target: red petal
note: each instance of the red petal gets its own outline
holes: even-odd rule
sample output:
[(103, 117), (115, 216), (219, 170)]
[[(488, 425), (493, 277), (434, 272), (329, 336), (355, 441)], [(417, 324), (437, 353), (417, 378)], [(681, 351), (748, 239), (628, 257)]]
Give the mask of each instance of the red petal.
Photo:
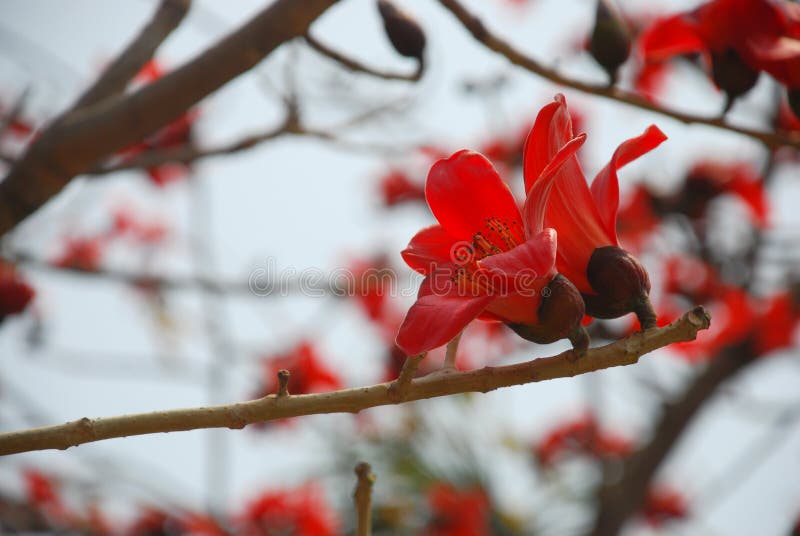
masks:
[[(472, 240), (474, 234), (482, 230), (491, 241), (491, 233), (486, 232), (487, 218), (496, 218), (508, 225), (512, 232), (522, 241), (522, 228), (519, 210), (512, 193), (489, 161), (479, 153), (463, 150), (453, 154), (450, 158), (438, 161), (430, 170), (426, 185), (426, 197), (431, 210), (437, 219), (448, 233), (460, 240)], [(492, 242), (503, 250), (508, 248), (500, 240)]]
[(703, 52), (707, 51), (707, 45), (700, 35), (697, 23), (688, 19), (686, 15), (681, 14), (656, 21), (644, 31), (639, 39), (639, 47), (646, 61), (662, 61), (680, 55), (698, 52)]
[(597, 175), (592, 184), (591, 191), (601, 216), (606, 232), (617, 241), (616, 224), (616, 218), (619, 202), (619, 191), (617, 171), (632, 161), (652, 150), (668, 138), (663, 132), (652, 124), (642, 135), (625, 141), (615, 151), (610, 161)]
[(494, 300), (494, 296), (459, 296), (451, 284), (450, 289), (454, 291), (445, 294), (432, 292), (433, 276), (429, 276), (423, 281), (420, 291), (420, 296), (409, 310), (397, 335), (396, 344), (409, 356), (418, 355), (445, 344), (451, 340), (474, 319)]
[(554, 274), (554, 269), (557, 240), (556, 232), (551, 228), (540, 232), (523, 244), (507, 252), (489, 256), (478, 262), (482, 268), (510, 276), (515, 276), (527, 274), (536, 278), (548, 278)]
[(439, 264), (452, 262), (452, 248), (458, 241), (440, 225), (433, 225), (418, 232), (411, 240), (408, 247), (401, 252), (402, 257), (411, 268), (420, 273), (427, 275)]
[(544, 229), (544, 221), (551, 188), (558, 174), (585, 141), (586, 135), (582, 134), (571, 140), (559, 150), (542, 171), (532, 187), (528, 192), (523, 210), (526, 231), (529, 236), (538, 233)]

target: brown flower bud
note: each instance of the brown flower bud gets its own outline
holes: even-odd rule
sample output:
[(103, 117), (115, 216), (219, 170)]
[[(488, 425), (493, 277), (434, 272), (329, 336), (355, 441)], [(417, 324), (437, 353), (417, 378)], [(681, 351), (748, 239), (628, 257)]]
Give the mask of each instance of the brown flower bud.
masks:
[(723, 53), (712, 53), (712, 73), (713, 79), (717, 86), (726, 92), (727, 100), (725, 110), (726, 112), (732, 105), (734, 100), (751, 89), (756, 83), (759, 76), (759, 72), (752, 69), (744, 63), (741, 57), (735, 50), (728, 48)]
[(790, 89), (787, 93), (788, 103), (790, 108), (795, 116), (800, 120), (800, 89)]
[(592, 56), (609, 74), (611, 84), (615, 84), (617, 71), (622, 64), (628, 59), (631, 48), (631, 34), (622, 16), (609, 0), (598, 0), (597, 5), (595, 23), (589, 45), (589, 51)]
[(396, 51), (403, 56), (415, 58), (422, 62), (426, 41), (425, 34), (417, 22), (410, 16), (398, 8), (388, 0), (378, 0), (378, 9), (384, 24), (385, 32)]
[(584, 314), (584, 302), (577, 288), (564, 276), (557, 274), (542, 291), (542, 299), (537, 311), (539, 323), (534, 325), (508, 323), (507, 325), (524, 339), (541, 344), (548, 344), (568, 337), (579, 356), (583, 355), (588, 347), (589, 339), (581, 324)]
[(655, 326), (656, 317), (648, 298), (650, 287), (649, 275), (641, 263), (632, 255), (626, 251), (615, 246), (605, 246), (594, 250), (587, 267), (587, 278), (595, 294), (583, 294), (587, 314), (599, 318), (616, 318), (631, 312), (636, 313), (644, 330)]

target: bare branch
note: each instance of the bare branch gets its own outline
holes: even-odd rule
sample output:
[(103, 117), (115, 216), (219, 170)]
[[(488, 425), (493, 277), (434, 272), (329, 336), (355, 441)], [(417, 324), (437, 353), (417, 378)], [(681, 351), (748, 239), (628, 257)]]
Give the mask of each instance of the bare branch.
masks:
[(76, 175), (92, 170), (99, 160), (129, 146), (174, 120), (196, 103), (257, 64), (280, 45), (293, 38), (305, 34), (310, 24), (337, 0), (276, 0), (243, 26), (178, 69), (132, 94), (110, 97), (92, 106), (69, 114), (52, 124), (14, 165), (0, 186), (0, 234), (5, 233), (55, 195)]
[(353, 496), (357, 515), (356, 536), (370, 536), (372, 532), (371, 528), (372, 524), (371, 516), (372, 496), (372, 490), (376, 477), (368, 463), (364, 462), (360, 462), (355, 469), (355, 473), (357, 476), (357, 484)]
[[(348, 412), (355, 413), (367, 408), (396, 403), (391, 393), (393, 382), (316, 394), (276, 396), (270, 395), (257, 400), (217, 406), (181, 409), (94, 419), (84, 418), (64, 424), (0, 434), (0, 455), (47, 449), (64, 449), (80, 444), (118, 437), (209, 428), (241, 428), (251, 423), (305, 415)], [(572, 349), (553, 357), (541, 358), (518, 364), (445, 374), (434, 374), (412, 380), (404, 398), (409, 401), (426, 399), (467, 392), (488, 392), (499, 388), (579, 375), (602, 369), (636, 363), (642, 355), (675, 342), (693, 340), (698, 331), (709, 328), (710, 318), (702, 307), (696, 307), (668, 326), (636, 333), (612, 344), (590, 349), (584, 358), (574, 361)]]
[(162, 0), (158, 8), (148, 23), (134, 40), (130, 43), (101, 75), (92, 86), (87, 89), (72, 108), (75, 110), (92, 105), (110, 96), (123, 92), (128, 83), (144, 66), (153, 56), (160, 45), (182, 21), (190, 8), (191, 0)]
[(450, 11), (473, 36), (477, 40), (490, 49), (507, 58), (511, 63), (557, 84), (590, 94), (624, 103), (645, 110), (669, 117), (687, 124), (700, 124), (740, 134), (761, 142), (766, 146), (773, 149), (785, 146), (800, 149), (800, 134), (763, 132), (729, 124), (721, 118), (708, 118), (662, 108), (638, 95), (612, 86), (590, 84), (568, 78), (547, 67), (516, 49), (509, 43), (489, 30), (480, 19), (463, 7), (458, 0), (440, 0), (441, 4)]
[(421, 80), (424, 70), (424, 62), (418, 62), (416, 70), (411, 74), (404, 74), (378, 70), (367, 66), (343, 54), (332, 49), (307, 33), (304, 37), (309, 46), (314, 50), (323, 55), (337, 62), (346, 68), (350, 70), (367, 74), (371, 76), (387, 80), (400, 80), (414, 82)]

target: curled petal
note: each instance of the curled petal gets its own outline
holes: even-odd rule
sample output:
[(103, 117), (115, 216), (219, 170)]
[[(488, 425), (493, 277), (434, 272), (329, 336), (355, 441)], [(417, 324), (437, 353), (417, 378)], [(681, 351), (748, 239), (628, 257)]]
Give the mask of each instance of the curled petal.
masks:
[(617, 170), (652, 150), (668, 138), (657, 126), (650, 125), (642, 135), (625, 141), (617, 148), (608, 164), (598, 173), (592, 184), (591, 191), (600, 214), (605, 229), (609, 236), (617, 240), (616, 227), (616, 217), (619, 204), (619, 191)]

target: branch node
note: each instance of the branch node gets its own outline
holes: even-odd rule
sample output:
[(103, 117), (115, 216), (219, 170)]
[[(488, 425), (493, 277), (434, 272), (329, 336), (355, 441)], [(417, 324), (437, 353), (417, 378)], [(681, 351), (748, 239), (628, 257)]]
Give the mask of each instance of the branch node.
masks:
[(391, 383), (388, 392), (389, 399), (396, 403), (403, 402), (413, 379), (418, 369), (419, 364), (426, 354), (420, 354), (422, 355), (407, 358), (397, 379)]
[(372, 472), (370, 464), (363, 462), (359, 462), (355, 468), (355, 473), (357, 477), (357, 484), (353, 495), (357, 517), (356, 536), (369, 536), (371, 533), (371, 515), (372, 489), (377, 476)]
[(290, 376), (290, 371), (285, 369), (280, 369), (277, 374), (279, 385), (277, 397), (280, 398), (289, 397), (288, 384)]

